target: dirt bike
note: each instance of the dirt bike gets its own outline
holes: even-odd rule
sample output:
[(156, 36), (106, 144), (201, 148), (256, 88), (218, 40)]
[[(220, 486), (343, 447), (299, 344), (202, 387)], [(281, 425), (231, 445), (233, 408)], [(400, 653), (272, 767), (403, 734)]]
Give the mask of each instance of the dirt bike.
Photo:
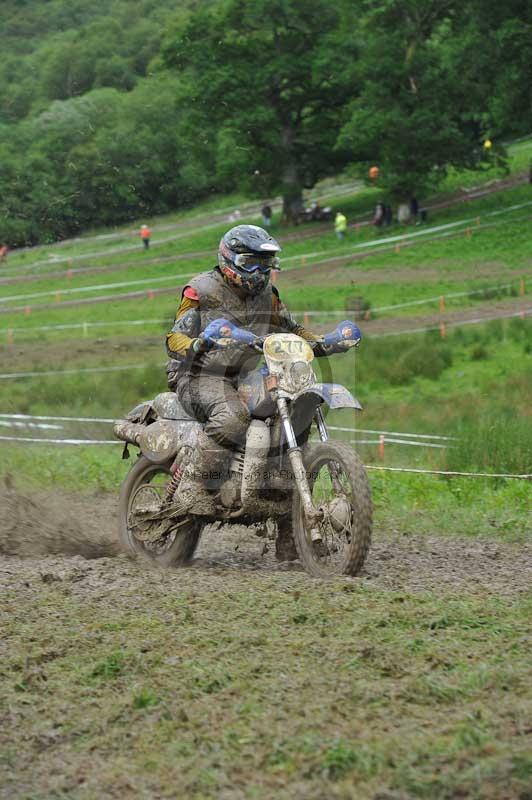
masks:
[(319, 206), (315, 207), (310, 206), (302, 209), (296, 221), (297, 224), (308, 222), (321, 222), (333, 220), (333, 209), (329, 206), (323, 208)]
[[(224, 320), (227, 324), (216, 342), (217, 347), (250, 346), (263, 352), (265, 364), (240, 381), (238, 392), (252, 415), (244, 446), (233, 451), (227, 472), (221, 477), (215, 496), (216, 512), (207, 516), (192, 507), (184, 515), (175, 501), (183, 471), (193, 455), (196, 440), (204, 425), (187, 415), (174, 392), (165, 392), (133, 409), (126, 420), (115, 423), (115, 436), (140, 448), (140, 456), (122, 484), (119, 505), (119, 537), (125, 549), (165, 566), (186, 564), (192, 558), (204, 526), (215, 521), (248, 525), (274, 520), (280, 529), (291, 529), (300, 561), (309, 574), (320, 577), (358, 574), (365, 560), (371, 539), (372, 505), (368, 479), (362, 463), (349, 444), (329, 439), (322, 407), (362, 409), (358, 401), (341, 385), (318, 382), (311, 365), (315, 355), (311, 344), (293, 333), (272, 334), (260, 339)], [(360, 343), (359, 330), (348, 320), (340, 324), (328, 341), (345, 350)], [(245, 334), (246, 342), (231, 338), (235, 331)], [(308, 441), (314, 425), (320, 441)]]

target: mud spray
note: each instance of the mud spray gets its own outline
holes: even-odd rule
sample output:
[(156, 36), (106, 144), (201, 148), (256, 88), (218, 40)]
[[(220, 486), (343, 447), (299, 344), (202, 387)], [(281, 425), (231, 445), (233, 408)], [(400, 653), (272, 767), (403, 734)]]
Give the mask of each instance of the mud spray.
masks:
[(80, 555), (88, 559), (115, 556), (119, 551), (114, 535), (115, 509), (112, 498), (103, 497), (79, 498), (56, 490), (52, 492), (30, 489), (23, 491), (15, 487), (7, 475), (0, 489), (0, 554), (28, 557), (61, 554), (70, 556)]

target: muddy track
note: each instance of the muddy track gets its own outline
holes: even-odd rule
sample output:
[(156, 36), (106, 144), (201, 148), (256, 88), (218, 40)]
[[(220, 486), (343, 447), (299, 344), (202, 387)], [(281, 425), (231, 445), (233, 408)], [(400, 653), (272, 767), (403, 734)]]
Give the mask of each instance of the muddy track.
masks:
[[(153, 568), (141, 561), (120, 553), (114, 534), (116, 499), (113, 495), (80, 496), (69, 493), (22, 492), (11, 487), (0, 489), (0, 504), (3, 510), (0, 526), (0, 586), (17, 586), (24, 590), (36, 591), (42, 584), (59, 583), (78, 595), (96, 592), (104, 588), (108, 593), (126, 583), (141, 586)], [(432, 531), (422, 535), (392, 535), (377, 529), (368, 560), (361, 576), (346, 581), (361, 582), (378, 590), (418, 592), (513, 594), (528, 591), (532, 581), (532, 544), (509, 544), (484, 537), (470, 538), (439, 536)], [(195, 558), (189, 569), (158, 571), (168, 588), (180, 589), (184, 584), (207, 588), (212, 575), (222, 573), (235, 582), (253, 572), (264, 576), (287, 572), (286, 581), (307, 579), (299, 563), (280, 563), (275, 560), (273, 541), (257, 536), (255, 530), (241, 526), (225, 527), (219, 530), (212, 526), (205, 530)]]

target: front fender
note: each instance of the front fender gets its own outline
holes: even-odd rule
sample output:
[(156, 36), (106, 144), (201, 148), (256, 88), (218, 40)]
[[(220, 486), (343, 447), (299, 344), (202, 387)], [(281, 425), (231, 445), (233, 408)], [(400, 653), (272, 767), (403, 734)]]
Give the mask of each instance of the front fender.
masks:
[[(297, 394), (292, 401), (294, 403), (300, 398), (306, 395), (315, 395), (328, 405), (331, 409), (342, 408), (354, 408), (358, 410), (362, 410), (362, 406), (359, 402), (346, 388), (339, 384), (321, 383), (315, 383), (312, 387), (305, 389)], [(318, 405), (319, 401), (315, 403)]]
[(362, 407), (349, 391), (339, 384), (323, 384), (319, 383), (300, 392), (291, 398), (290, 415), (295, 435), (298, 439), (307, 432), (311, 425), (317, 408), (324, 402), (332, 409), (341, 408), (353, 408), (361, 411)]

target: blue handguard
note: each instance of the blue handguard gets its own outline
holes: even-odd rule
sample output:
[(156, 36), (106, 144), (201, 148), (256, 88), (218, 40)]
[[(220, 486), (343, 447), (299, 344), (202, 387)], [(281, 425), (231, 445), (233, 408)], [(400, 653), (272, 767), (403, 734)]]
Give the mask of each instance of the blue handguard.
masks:
[(244, 329), (238, 327), (228, 320), (222, 318), (213, 321), (207, 326), (201, 335), (201, 337), (213, 346), (221, 339), (230, 339), (241, 344), (251, 344), (255, 341), (256, 337), (253, 333)]
[(353, 342), (357, 344), (362, 339), (362, 334), (357, 325), (353, 322), (348, 320), (344, 320), (331, 332), (325, 335), (323, 341), (323, 345), (335, 347), (344, 343)]

